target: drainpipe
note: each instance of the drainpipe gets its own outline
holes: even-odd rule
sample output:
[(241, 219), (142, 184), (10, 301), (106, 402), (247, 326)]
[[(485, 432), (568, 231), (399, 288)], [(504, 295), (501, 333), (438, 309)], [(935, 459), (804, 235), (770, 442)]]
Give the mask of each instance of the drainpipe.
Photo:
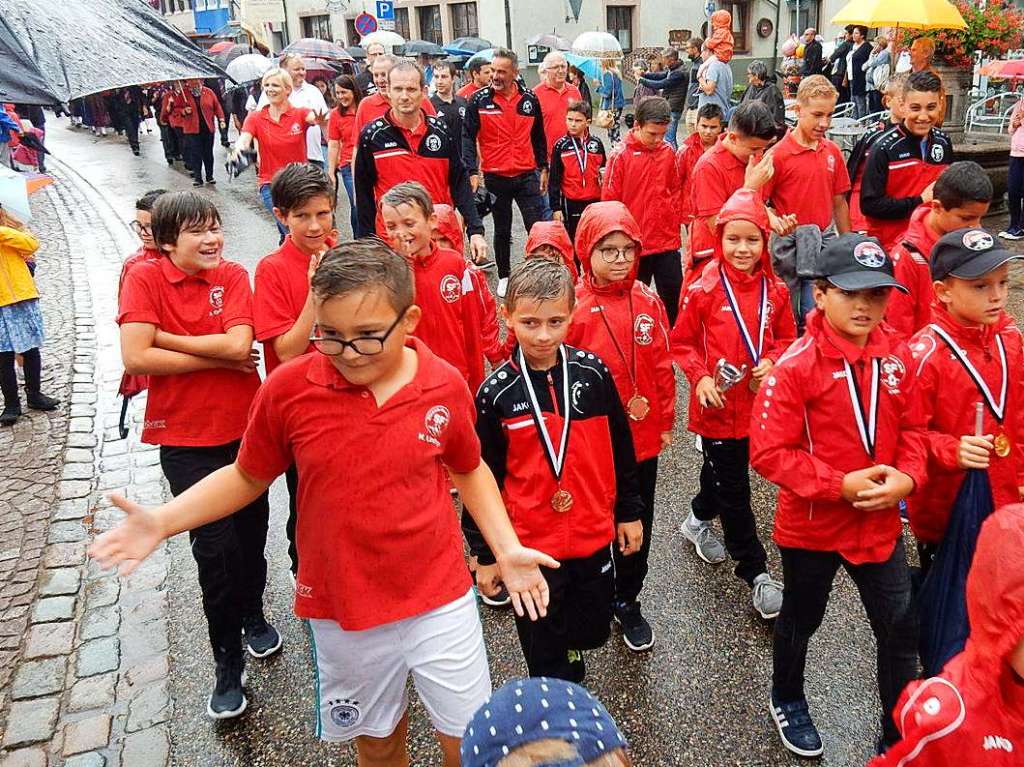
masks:
[(513, 50), (511, 13), (510, 8), (510, 0), (504, 0), (505, 28), (506, 26), (506, 46), (509, 50)]

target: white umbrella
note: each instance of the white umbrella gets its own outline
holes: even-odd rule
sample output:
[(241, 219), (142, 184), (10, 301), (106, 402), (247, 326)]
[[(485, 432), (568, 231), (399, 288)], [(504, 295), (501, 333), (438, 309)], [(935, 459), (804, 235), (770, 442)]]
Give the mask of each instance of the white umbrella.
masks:
[(623, 58), (623, 50), (617, 39), (607, 32), (593, 31), (581, 33), (573, 42), (571, 50), (575, 55), (602, 60), (617, 60)]
[(29, 194), (26, 177), (4, 165), (0, 164), (0, 207), (7, 209), (24, 222), (30, 221), (32, 216), (28, 198)]
[(360, 41), (360, 46), (365, 48), (372, 43), (378, 43), (384, 46), (387, 50), (392, 51), (395, 47), (404, 45), (406, 41), (403, 37), (395, 32), (387, 30), (379, 30), (363, 37)]
[(265, 72), (276, 65), (272, 60), (259, 54), (245, 54), (235, 59), (228, 64), (225, 71), (237, 83), (251, 82), (260, 79)]

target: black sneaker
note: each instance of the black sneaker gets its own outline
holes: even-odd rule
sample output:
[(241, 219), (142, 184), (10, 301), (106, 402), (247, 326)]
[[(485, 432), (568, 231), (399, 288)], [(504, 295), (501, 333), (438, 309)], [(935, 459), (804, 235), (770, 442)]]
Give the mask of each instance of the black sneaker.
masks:
[(283, 643), (279, 632), (261, 616), (244, 620), (243, 629), (248, 652), (255, 658), (265, 658), (279, 651)]
[(621, 625), (623, 641), (629, 649), (635, 652), (641, 652), (651, 649), (654, 644), (653, 632), (648, 622), (641, 613), (640, 602), (634, 601), (629, 603), (616, 603), (614, 613), (614, 618)]
[(9, 405), (4, 407), (3, 411), (0, 414), (0, 426), (11, 426), (16, 423), (22, 414), (22, 411), (20, 405)]
[(220, 720), (233, 718), (241, 715), (247, 709), (247, 701), (243, 688), (245, 682), (244, 665), (244, 657), (242, 653), (238, 653), (218, 660), (216, 666), (216, 685), (208, 700), (207, 713), (210, 718)]
[(41, 411), (52, 411), (57, 409), (60, 404), (60, 400), (50, 397), (39, 392), (34, 392), (26, 391), (26, 397), (28, 408)]
[(193, 187), (202, 187), (203, 185), (203, 181), (199, 180), (195, 180), (194, 182), (193, 180)]
[(786, 703), (779, 703), (773, 691), (770, 697), (770, 711), (784, 746), (793, 753), (802, 757), (817, 757), (823, 753), (822, 741), (810, 715), (806, 698)]

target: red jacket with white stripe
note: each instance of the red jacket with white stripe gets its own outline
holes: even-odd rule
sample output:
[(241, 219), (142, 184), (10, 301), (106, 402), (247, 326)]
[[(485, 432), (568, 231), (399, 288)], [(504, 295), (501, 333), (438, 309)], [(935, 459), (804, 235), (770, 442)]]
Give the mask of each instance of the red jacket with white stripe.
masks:
[(624, 203), (639, 225), (643, 241), (642, 256), (676, 250), (681, 247), (679, 202), (680, 188), (674, 150), (666, 141), (654, 147), (645, 146), (631, 130), (617, 151), (613, 152), (606, 168), (601, 196), (602, 200), (616, 200)]
[[(600, 173), (606, 162), (606, 153), (600, 138), (588, 134), (579, 139), (567, 134), (558, 139), (553, 146), (550, 164), (549, 193), (549, 204), (553, 211), (563, 210), (563, 200), (581, 201), (598, 200), (601, 196)], [(581, 162), (585, 169), (581, 169)]]
[(576, 306), (566, 343), (598, 353), (610, 370), (624, 408), (636, 393), (647, 398), (650, 410), (642, 420), (629, 419), (637, 462), (658, 456), (662, 448), (661, 433), (672, 431), (675, 415), (676, 384), (668, 344), (669, 329), (666, 311), (657, 293), (635, 279), (637, 260), (629, 279), (605, 285), (596, 284), (591, 267), (591, 255), (595, 245), (604, 237), (616, 231), (624, 232), (639, 245), (640, 233), (635, 221), (625, 206), (617, 202), (600, 202), (589, 206), (581, 217), (576, 238), (580, 251), (583, 274), (576, 288)]
[[(767, 307), (769, 319), (765, 329), (762, 355), (775, 362), (796, 337), (796, 327), (787, 287), (772, 272), (768, 244), (770, 232), (767, 216), (759, 197), (748, 190), (738, 190), (727, 202), (717, 219), (718, 238), (714, 257), (705, 264), (698, 279), (694, 280), (682, 296), (680, 312), (671, 335), (672, 358), (690, 382), (689, 430), (705, 437), (719, 439), (742, 439), (749, 435), (751, 409), (755, 395), (749, 387), (750, 376), (725, 393), (725, 408), (704, 408), (698, 403), (695, 392), (696, 383), (704, 376), (713, 376), (717, 361), (723, 358), (738, 366), (744, 364), (752, 368), (753, 363), (733, 314), (720, 277), (721, 270), (725, 271), (736, 296), (741, 313), (755, 345), (758, 337), (762, 279), (767, 280)], [(761, 265), (753, 274), (742, 274), (723, 260), (721, 244), (721, 228), (731, 220), (750, 220), (760, 227), (765, 245)]]
[(463, 162), (471, 175), (480, 171), (509, 177), (548, 167), (547, 144), (540, 101), (532, 91), (515, 84), (511, 98), (507, 98), (489, 86), (478, 91), (469, 99), (463, 124), (462, 145)]
[(1024, 680), (1010, 667), (1010, 655), (1024, 636), (1024, 569), (1020, 565), (1024, 542), (1024, 506), (1019, 504), (998, 509), (982, 526), (967, 582), (966, 599), (971, 632), (963, 652), (949, 661), (939, 676), (909, 684), (891, 714), (903, 738), (884, 755), (871, 760), (868, 767), (1019, 767), (1024, 759)]
[(891, 291), (885, 314), (886, 321), (903, 339), (908, 339), (931, 322), (934, 297), (933, 284), (930, 272), (930, 253), (940, 236), (926, 222), (932, 208), (927, 204), (922, 204), (912, 214), (909, 226), (889, 253), (893, 263), (896, 280), (909, 289), (907, 295), (897, 290)]
[[(949, 347), (930, 325), (915, 335), (910, 344), (915, 366), (916, 383), (910, 399), (914, 420), (923, 423), (928, 451), (928, 481), (908, 502), (909, 519), (914, 533), (923, 542), (938, 543), (942, 540), (952, 505), (966, 472), (956, 465), (960, 436), (975, 434), (976, 404), (985, 399)], [(999, 457), (992, 451), (988, 472), (995, 508), (1020, 501), (1018, 487), (1024, 484), (1024, 431), (1020, 426), (1024, 396), (1024, 357), (1020, 332), (1009, 315), (1003, 314), (997, 323), (982, 330), (967, 327), (957, 322), (942, 305), (936, 305), (932, 322), (943, 330), (964, 350), (998, 402), (1001, 388), (1002, 369), (996, 343), (996, 336), (1003, 342), (1007, 364), (1007, 390), (1004, 422), (1000, 425), (986, 405), (984, 410), (983, 433), (995, 435), (1005, 433), (1014, 445), (1007, 457)]]
[[(915, 379), (909, 349), (883, 324), (871, 332), (864, 349), (840, 338), (817, 309), (807, 315), (805, 335), (792, 344), (763, 382), (754, 404), (750, 430), (750, 464), (764, 477), (779, 486), (773, 539), (779, 546), (838, 552), (850, 563), (883, 562), (890, 556), (903, 529), (897, 506), (865, 513), (841, 498), (842, 480), (847, 473), (880, 464), (892, 466), (914, 478), (916, 488), (925, 482), (925, 452), (922, 433), (909, 414), (909, 397)], [(864, 447), (849, 392), (844, 360), (852, 367), (865, 411), (869, 410), (873, 359), (879, 361), (876, 441), (873, 457)]]

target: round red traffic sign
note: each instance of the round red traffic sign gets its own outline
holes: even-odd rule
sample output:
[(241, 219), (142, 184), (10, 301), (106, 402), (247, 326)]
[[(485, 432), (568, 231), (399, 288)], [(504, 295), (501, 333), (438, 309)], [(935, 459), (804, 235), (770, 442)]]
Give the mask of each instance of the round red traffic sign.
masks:
[(375, 17), (367, 13), (360, 13), (354, 21), (355, 29), (362, 37), (377, 31), (378, 27), (377, 21)]

